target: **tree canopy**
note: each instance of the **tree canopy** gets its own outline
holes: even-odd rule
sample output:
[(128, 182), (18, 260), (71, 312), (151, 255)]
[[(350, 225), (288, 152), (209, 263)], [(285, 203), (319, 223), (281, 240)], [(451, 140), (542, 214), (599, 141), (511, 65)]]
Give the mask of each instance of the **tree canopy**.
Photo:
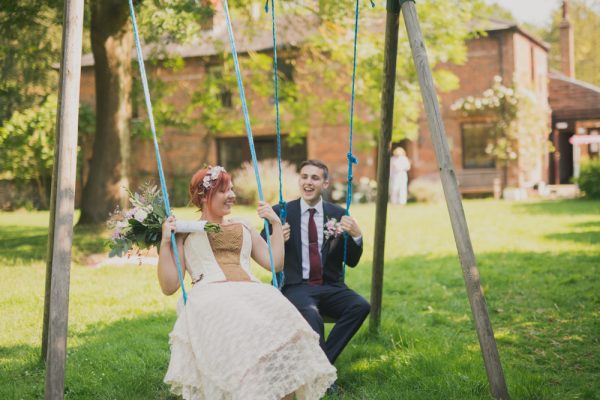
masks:
[(58, 5), (63, 2), (56, 0), (33, 0), (27, 1), (7, 0), (2, 2), (0, 10), (0, 63), (0, 125), (11, 116), (14, 111), (22, 111), (30, 107), (39, 105), (44, 100), (48, 93), (55, 91), (58, 79), (58, 75), (52, 66), (59, 61), (61, 38), (61, 23), (62, 13)]
[[(131, 123), (131, 99), (139, 98), (141, 91), (135, 89), (132, 97), (132, 78), (137, 74), (131, 64), (132, 35), (126, 2), (119, 0), (91, 0), (85, 12), (95, 59), (97, 123), (90, 178), (82, 199), (82, 221), (101, 222), (119, 199), (120, 187), (128, 182), (130, 144), (130, 131), (145, 132), (143, 120)], [(281, 112), (285, 117), (285, 129), (291, 141), (301, 140), (307, 133), (312, 120), (348, 122), (351, 68), (354, 1), (300, 1), (285, 0), (276, 3), (278, 18), (287, 17), (313, 26), (301, 40), (282, 48), (281, 63), (288, 71), (281, 71)], [(4, 64), (0, 93), (0, 103), (7, 112), (1, 118), (6, 121), (13, 112), (38, 106), (47, 94), (56, 91), (57, 72), (51, 67), (57, 64), (59, 55), (61, 2), (36, 0), (26, 3), (11, 1), (0, 13), (0, 33), (11, 39), (0, 44), (0, 54)], [(184, 129), (199, 123), (212, 133), (241, 132), (241, 118), (232, 118), (239, 106), (229, 50), (223, 47), (220, 66), (210, 71), (191, 97), (189, 106), (176, 111), (166, 100), (170, 87), (153, 76), (153, 100), (159, 123), (176, 125)], [(372, 9), (367, 2), (362, 2), (358, 47), (357, 104), (355, 126), (358, 146), (374, 146), (378, 132), (383, 63), (383, 32), (385, 9), (383, 3)], [(445, 63), (461, 63), (465, 61), (465, 39), (472, 35), (468, 23), (482, 8), (481, 1), (466, 2), (458, 0), (423, 0), (417, 6), (432, 68)], [(213, 1), (180, 0), (135, 1), (144, 43), (184, 43), (191, 40), (203, 40), (203, 30), (214, 13)], [(415, 136), (421, 107), (418, 81), (405, 31), (401, 22), (397, 74), (394, 140)], [(252, 79), (244, 80), (251, 90), (269, 102), (273, 95), (271, 53), (267, 52), (250, 52), (241, 59), (243, 71), (251, 71)], [(255, 22), (268, 21), (269, 15), (255, 18), (256, 3), (233, 0), (230, 5), (235, 18), (245, 20), (248, 29), (235, 35), (252, 41)], [(439, 90), (450, 90), (459, 85), (456, 77), (442, 68), (435, 68), (435, 79)], [(183, 59), (165, 57), (159, 51), (154, 56), (157, 64), (177, 69), (183, 66)], [(223, 107), (223, 100), (231, 102), (231, 107)], [(312, 86), (329, 94), (325, 97)]]
[[(295, 44), (297, 50), (289, 51), (294, 70), (292, 82), (282, 73), (282, 90), (284, 99), (280, 106), (281, 113), (288, 116), (284, 126), (292, 142), (307, 135), (311, 121), (319, 120), (330, 123), (344, 121), (348, 123), (353, 51), (352, 44), (354, 28), (354, 1), (345, 0), (340, 2), (320, 1), (309, 1), (297, 3), (290, 1), (281, 2), (278, 18), (285, 18), (289, 29), (297, 29), (298, 24), (305, 27), (304, 37)], [(379, 126), (380, 97), (383, 80), (383, 60), (385, 8), (380, 3), (374, 8), (365, 0), (361, 5), (357, 60), (358, 67), (356, 89), (357, 102), (355, 128), (358, 137), (357, 146), (375, 147)], [(418, 12), (427, 45), (429, 58), (433, 68), (443, 63), (463, 63), (466, 58), (465, 39), (473, 36), (468, 22), (478, 13), (485, 13), (485, 7), (481, 1), (466, 2), (458, 0), (426, 0), (418, 3)], [(399, 37), (395, 110), (393, 140), (416, 136), (421, 102), (418, 82), (410, 48), (402, 22)], [(259, 86), (254, 79), (258, 76), (267, 76), (272, 62), (262, 54), (250, 54), (247, 67), (263, 74), (253, 74), (253, 86), (269, 96), (273, 93), (272, 81), (262, 81)], [(439, 90), (443, 91), (455, 89), (459, 83), (455, 76), (442, 68), (435, 68), (434, 77)], [(223, 74), (223, 80), (215, 84), (235, 92), (235, 80)], [(251, 15), (253, 4), (246, 3), (240, 10), (242, 15)], [(224, 71), (232, 71), (225, 61)], [(208, 101), (201, 95), (204, 106)], [(252, 24), (260, 24), (260, 18)]]

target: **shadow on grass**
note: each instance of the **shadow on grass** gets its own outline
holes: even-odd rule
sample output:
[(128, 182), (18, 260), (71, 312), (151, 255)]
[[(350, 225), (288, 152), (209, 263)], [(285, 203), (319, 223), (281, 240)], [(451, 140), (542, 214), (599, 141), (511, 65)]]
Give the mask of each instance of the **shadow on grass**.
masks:
[(2, 260), (5, 264), (25, 264), (35, 262), (44, 261), (46, 257), (48, 234), (47, 228), (35, 227), (22, 227), (14, 225), (12, 226), (4, 226), (0, 232), (0, 252)]
[[(38, 227), (11, 225), (4, 225), (0, 231), (0, 260), (6, 265), (20, 265), (46, 261), (48, 237), (48, 227)], [(81, 257), (87, 254), (108, 252), (105, 246), (106, 239), (103, 238), (104, 230), (103, 226), (75, 226), (73, 234), (73, 256), (76, 261)]]
[[(368, 335), (366, 324), (349, 345), (336, 363), (342, 394), (328, 399), (488, 399), (488, 386), (457, 256), (435, 257), (424, 255), (398, 258), (385, 263), (382, 325), (377, 336)], [(534, 399), (597, 398), (600, 359), (598, 331), (600, 256), (580, 253), (555, 254), (523, 252), (478, 254), (478, 265), (492, 323), (511, 396), (517, 399)], [(168, 334), (176, 317), (174, 312), (147, 314), (136, 318), (88, 327), (81, 332), (72, 332), (69, 341), (66, 390), (68, 399), (172, 399), (162, 381), (169, 359)], [(33, 347), (17, 346), (0, 349), (0, 398), (42, 398), (44, 370), (37, 358), (39, 350)], [(367, 297), (366, 268), (352, 277), (361, 279), (356, 288)]]
[[(169, 355), (168, 335), (174, 323), (174, 312), (167, 314), (150, 314), (139, 318), (122, 320), (112, 324), (101, 326), (93, 326), (81, 333), (71, 333), (68, 344), (65, 395), (66, 399), (176, 399), (169, 392), (168, 388), (162, 381), (167, 368)], [(0, 348), (0, 399), (43, 398), (44, 392), (45, 370), (44, 365), (39, 359), (39, 349), (28, 346), (16, 346)]]
[(586, 222), (578, 223), (573, 225), (574, 227), (579, 228), (600, 228), (600, 221), (588, 221)]
[(587, 222), (572, 224), (572, 230), (565, 232), (559, 232), (546, 235), (545, 238), (558, 241), (570, 241), (589, 244), (600, 244), (600, 221), (587, 221)]
[(4, 346), (0, 347), (0, 398), (7, 399), (40, 399), (44, 397), (45, 367), (40, 358), (40, 348), (31, 346), (21, 345), (15, 346)]
[(558, 241), (564, 241), (566, 240), (576, 242), (592, 244), (600, 244), (600, 230), (596, 230), (596, 231), (576, 232), (558, 233), (545, 236), (546, 238)]
[[(387, 261), (384, 282), (382, 324), (378, 336), (370, 337), (365, 326), (344, 352), (337, 363), (340, 385), (345, 388), (345, 395), (332, 398), (364, 399), (368, 398), (387, 399), (399, 398), (416, 399), (474, 399), (487, 398), (487, 381), (458, 260), (453, 256), (434, 258), (423, 255)], [(598, 310), (600, 287), (600, 255), (570, 254), (518, 253), (479, 253), (478, 263), (491, 321), (512, 398), (531, 399), (596, 398), (600, 359), (597, 336), (598, 322), (593, 310)]]
[(529, 214), (545, 214), (554, 215), (558, 214), (579, 215), (600, 215), (600, 201), (580, 199), (575, 199), (573, 200), (545, 201), (541, 202), (525, 203), (516, 203), (513, 207), (514, 211)]

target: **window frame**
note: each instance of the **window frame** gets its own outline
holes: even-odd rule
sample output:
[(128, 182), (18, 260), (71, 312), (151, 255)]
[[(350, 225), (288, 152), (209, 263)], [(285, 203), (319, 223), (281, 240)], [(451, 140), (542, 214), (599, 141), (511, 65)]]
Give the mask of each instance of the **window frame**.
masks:
[[(246, 136), (221, 136), (215, 138), (216, 145), (217, 161), (219, 165), (223, 165), (228, 170), (233, 170), (239, 168), (244, 161), (251, 161), (250, 147)], [(308, 150), (306, 138), (303, 138), (302, 142), (297, 144), (291, 145), (287, 143), (288, 134), (281, 134), (281, 143), (282, 147), (281, 152), (282, 160), (297, 166), (307, 158)], [(254, 136), (254, 142), (258, 160), (272, 159), (277, 157), (277, 152), (276, 145), (277, 141), (276, 134), (266, 135)], [(226, 142), (234, 142), (230, 145), (237, 146), (241, 146), (241, 150), (243, 154), (242, 161), (238, 163), (232, 168), (230, 163), (225, 163), (222, 155), (225, 150), (224, 147)], [(272, 146), (274, 154), (266, 157), (260, 154), (260, 145)], [(288, 157), (293, 154), (296, 157)]]
[[(467, 164), (467, 155), (466, 146), (469, 142), (465, 139), (466, 127), (473, 126), (490, 127), (493, 125), (493, 121), (465, 121), (460, 124), (461, 142), (461, 156), (462, 168), (466, 170), (481, 169), (496, 169), (497, 166), (496, 161), (492, 155), (485, 154), (485, 147), (483, 147), (483, 154), (489, 156), (490, 161), (489, 161), (488, 165), (483, 165), (479, 164), (473, 165), (472, 161)], [(487, 143), (487, 137), (486, 140)]]

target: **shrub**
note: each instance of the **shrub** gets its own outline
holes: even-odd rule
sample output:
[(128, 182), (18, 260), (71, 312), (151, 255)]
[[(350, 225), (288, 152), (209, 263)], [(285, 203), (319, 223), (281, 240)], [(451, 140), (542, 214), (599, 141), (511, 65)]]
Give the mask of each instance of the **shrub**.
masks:
[[(257, 204), (259, 198), (254, 169), (251, 162), (244, 162), (240, 168), (232, 172), (233, 182), (238, 204)], [(269, 159), (258, 162), (258, 164), (263, 192), (266, 201), (270, 204), (274, 204), (279, 202), (279, 173), (277, 159)], [(296, 167), (283, 160), (281, 164), (282, 170), (282, 182), (283, 196), (285, 201), (293, 200), (298, 197), (298, 180), (299, 176), (296, 171)]]
[(41, 206), (39, 202), (39, 196), (33, 182), (25, 182), (3, 179), (0, 178), (0, 211), (11, 211), (22, 208), (29, 210), (39, 209)]
[(418, 202), (423, 202), (430, 203), (442, 201), (444, 198), (443, 188), (439, 176), (424, 176), (415, 179), (410, 182), (408, 190), (409, 192), (409, 197)]
[(358, 180), (358, 184), (353, 189), (353, 201), (359, 203), (370, 203), (375, 201), (377, 192), (377, 182), (367, 177), (362, 177)]
[(600, 160), (599, 158), (585, 162), (581, 166), (579, 178), (576, 181), (581, 191), (584, 193), (585, 197), (592, 199), (600, 199)]
[[(352, 201), (356, 203), (370, 203), (375, 201), (377, 192), (377, 182), (367, 177), (363, 176), (358, 181), (354, 180), (352, 189), (353, 196)], [(331, 201), (345, 204), (347, 193), (347, 182), (334, 182), (332, 186), (331, 195)], [(324, 192), (324, 198), (326, 198), (326, 193)]]
[[(338, 182), (334, 182), (331, 186), (330, 200), (336, 203), (345, 203), (346, 201), (347, 189), (347, 183)], [(324, 196), (325, 198), (325, 194), (324, 192)]]

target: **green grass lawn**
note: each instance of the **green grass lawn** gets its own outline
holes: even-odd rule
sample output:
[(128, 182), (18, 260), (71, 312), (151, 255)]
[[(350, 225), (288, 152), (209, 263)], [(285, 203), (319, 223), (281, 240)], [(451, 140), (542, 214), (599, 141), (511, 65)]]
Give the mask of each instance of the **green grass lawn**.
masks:
[[(600, 399), (600, 202), (573, 201), (514, 203), (485, 200), (465, 201), (465, 209), (492, 323), (511, 396), (515, 399)], [(389, 207), (381, 334), (370, 337), (366, 324), (336, 362), (343, 399), (489, 399), (487, 382), (445, 205), (412, 204), (405, 207)], [(173, 399), (162, 381), (169, 358), (168, 334), (174, 324), (177, 296), (166, 297), (161, 294), (153, 267), (132, 265), (96, 268), (84, 265), (88, 255), (102, 252), (106, 231), (76, 228), (74, 240), (74, 263), (71, 273), (66, 399)], [(0, 213), (0, 399), (36, 399), (43, 398), (45, 371), (39, 360), (43, 306), (48, 213), (40, 212)], [(364, 228), (365, 252), (359, 267), (348, 270), (347, 282), (369, 300), (370, 292), (374, 205), (354, 205), (352, 211)], [(177, 210), (179, 218), (193, 218), (195, 214), (189, 210)], [(253, 211), (240, 206), (238, 214), (253, 217)]]

